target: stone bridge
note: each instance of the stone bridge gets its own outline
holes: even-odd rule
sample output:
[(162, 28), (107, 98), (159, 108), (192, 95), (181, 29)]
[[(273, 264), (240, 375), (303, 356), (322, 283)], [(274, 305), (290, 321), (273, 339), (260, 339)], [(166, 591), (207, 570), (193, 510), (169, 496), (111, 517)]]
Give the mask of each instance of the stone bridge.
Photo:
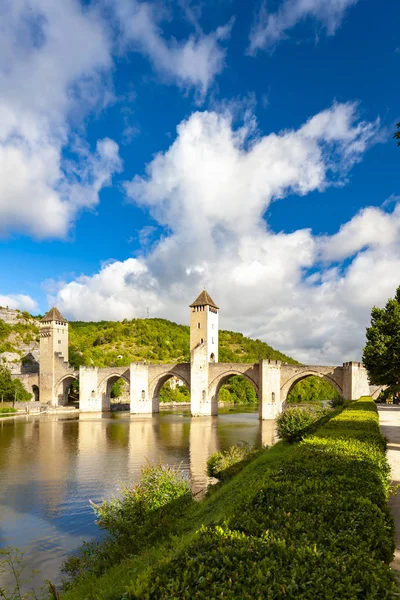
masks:
[(179, 379), (188, 389), (191, 395), (191, 411), (193, 415), (215, 415), (218, 411), (218, 394), (221, 387), (232, 375), (242, 375), (253, 385), (259, 400), (260, 414), (261, 419), (273, 419), (284, 409), (289, 392), (298, 382), (309, 376), (321, 377), (333, 385), (340, 394), (347, 399), (358, 399), (361, 395), (378, 394), (380, 389), (371, 389), (368, 382), (367, 372), (361, 363), (355, 362), (345, 363), (341, 366), (295, 365), (282, 364), (278, 361), (263, 360), (256, 364), (238, 363), (206, 363), (201, 370), (196, 362), (165, 364), (158, 365), (142, 363), (133, 363), (128, 367), (93, 368), (81, 367), (79, 373), (72, 372), (63, 376), (58, 382), (60, 405), (65, 398), (63, 394), (63, 383), (79, 376), (80, 386), (80, 410), (85, 411), (106, 411), (110, 409), (110, 395), (111, 387), (118, 378), (123, 378), (129, 386), (130, 408), (132, 414), (149, 414), (159, 412), (161, 386), (172, 377)]
[[(191, 411), (193, 415), (216, 415), (218, 411), (218, 394), (221, 387), (232, 375), (240, 375), (247, 379), (255, 389), (259, 402), (260, 419), (274, 419), (285, 407), (288, 394), (298, 382), (310, 376), (321, 377), (330, 383), (345, 399), (357, 399), (361, 396), (370, 394), (377, 397), (382, 388), (369, 387), (367, 373), (361, 362), (347, 362), (340, 366), (296, 365), (283, 364), (278, 361), (262, 360), (258, 363), (203, 363), (199, 365), (195, 357), (191, 363), (155, 364), (133, 363), (128, 367), (111, 367), (107, 368), (81, 367), (79, 372), (69, 368), (65, 362), (59, 364), (58, 375), (55, 381), (55, 401), (51, 404), (61, 406), (68, 403), (68, 391), (73, 380), (79, 379), (80, 395), (79, 407), (81, 411), (90, 412), (110, 411), (110, 395), (112, 385), (120, 378), (124, 379), (129, 389), (131, 414), (150, 414), (160, 412), (160, 391), (165, 382), (172, 377), (177, 378), (187, 387), (191, 395)], [(28, 389), (38, 384), (38, 375), (30, 374), (22, 377)]]
[(233, 374), (242, 375), (253, 385), (259, 400), (260, 419), (273, 419), (284, 409), (289, 392), (296, 383), (309, 376), (317, 376), (326, 379), (345, 399), (357, 399), (363, 395), (373, 394), (376, 398), (381, 388), (370, 388), (366, 371), (362, 364), (357, 362), (347, 362), (340, 366), (290, 365), (277, 361), (265, 360), (252, 364), (218, 362), (218, 308), (205, 289), (190, 306), (190, 362), (157, 365), (137, 362), (125, 367), (98, 368), (94, 367), (80, 367), (79, 372), (70, 367), (68, 359), (68, 323), (55, 306), (40, 321), (40, 359), (39, 372), (16, 375), (22, 379), (28, 389), (34, 393), (36, 400), (40, 392), (40, 401), (57, 407), (68, 404), (68, 395), (72, 382), (79, 379), (79, 403), (81, 411), (109, 411), (112, 385), (120, 378), (124, 379), (129, 388), (130, 410), (132, 414), (150, 414), (159, 412), (161, 386), (172, 377), (179, 379), (190, 391), (191, 412), (193, 416), (216, 415), (218, 411), (218, 394), (221, 387)]

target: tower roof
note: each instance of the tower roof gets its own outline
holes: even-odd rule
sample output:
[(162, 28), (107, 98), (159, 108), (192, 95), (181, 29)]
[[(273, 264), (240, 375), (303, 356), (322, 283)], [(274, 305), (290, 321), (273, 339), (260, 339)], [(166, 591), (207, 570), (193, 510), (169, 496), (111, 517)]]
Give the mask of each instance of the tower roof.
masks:
[(208, 305), (216, 309), (220, 309), (219, 308), (213, 301), (206, 290), (204, 289), (198, 297), (189, 307), (202, 306)]
[(67, 323), (67, 320), (62, 316), (60, 312), (56, 307), (52, 307), (47, 313), (41, 320), (41, 322), (57, 321)]

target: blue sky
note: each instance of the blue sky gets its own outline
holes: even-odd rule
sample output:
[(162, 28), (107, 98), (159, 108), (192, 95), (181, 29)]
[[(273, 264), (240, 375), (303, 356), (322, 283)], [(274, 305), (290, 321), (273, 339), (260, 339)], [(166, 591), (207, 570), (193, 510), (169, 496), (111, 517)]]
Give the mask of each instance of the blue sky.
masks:
[(256, 336), (303, 361), (332, 362), (359, 358), (372, 304), (383, 304), (400, 283), (400, 207), (397, 203), (400, 153), (392, 137), (399, 116), (400, 8), (395, 0), (381, 4), (372, 0), (282, 0), (263, 2), (223, 0), (145, 2), (136, 0), (63, 1), (59, 7), (50, 0), (12, 0), (2, 6), (0, 56), (0, 256), (2, 275), (0, 303), (41, 313), (55, 302), (68, 318), (89, 320), (141, 317), (146, 313), (187, 323), (187, 306), (205, 285), (221, 308), (221, 326)]

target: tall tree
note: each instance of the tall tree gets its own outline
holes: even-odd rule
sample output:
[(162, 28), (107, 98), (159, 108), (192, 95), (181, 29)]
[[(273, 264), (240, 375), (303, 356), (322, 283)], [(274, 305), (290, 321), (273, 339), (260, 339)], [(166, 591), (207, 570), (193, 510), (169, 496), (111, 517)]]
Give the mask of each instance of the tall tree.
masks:
[(4, 366), (0, 366), (0, 399), (9, 402), (13, 401), (15, 399), (18, 401), (28, 401), (32, 398), (32, 394), (27, 391), (24, 386), (20, 379), (12, 379), (10, 370)]
[(390, 298), (383, 309), (373, 307), (371, 314), (371, 326), (367, 328), (366, 335), (367, 342), (363, 354), (363, 361), (369, 373), (370, 382), (375, 385), (388, 385), (395, 390), (400, 384), (400, 285), (397, 289), (395, 298)]

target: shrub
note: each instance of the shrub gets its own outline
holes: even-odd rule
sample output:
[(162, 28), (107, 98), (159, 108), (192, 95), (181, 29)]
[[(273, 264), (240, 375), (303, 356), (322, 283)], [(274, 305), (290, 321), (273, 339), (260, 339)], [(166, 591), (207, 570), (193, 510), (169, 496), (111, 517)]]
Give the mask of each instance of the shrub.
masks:
[(17, 412), (17, 409), (10, 407), (1, 407), (0, 410), (0, 414), (4, 414), (15, 413)]
[(241, 442), (236, 445), (232, 446), (226, 451), (220, 451), (216, 452), (210, 456), (207, 462), (207, 473), (209, 477), (213, 477), (223, 481), (228, 479), (240, 470), (244, 465), (244, 463), (252, 459), (260, 451), (246, 442)]
[[(210, 520), (191, 535), (177, 540), (160, 560), (133, 578), (124, 596), (130, 600), (211, 598), (244, 599), (262, 598), (308, 600), (316, 598), (327, 600), (378, 600), (398, 597), (397, 586), (389, 565), (394, 549), (394, 534), (393, 521), (387, 507), (389, 471), (375, 405), (371, 398), (353, 404), (300, 443), (268, 462), (263, 454), (253, 462), (237, 478), (222, 488), (220, 496), (213, 504), (220, 502), (223, 494), (231, 494), (230, 504), (226, 504), (216, 523)], [(210, 497), (207, 507), (210, 512), (214, 496)], [(235, 494), (231, 490), (236, 483)]]
[(109, 533), (103, 541), (84, 545), (77, 556), (71, 556), (63, 565), (63, 572), (78, 579), (88, 572), (98, 575), (114, 564), (162, 539), (167, 531), (171, 533), (176, 516), (184, 507), (193, 501), (189, 482), (179, 470), (162, 464), (147, 464), (142, 470), (138, 483), (130, 487), (124, 485), (120, 496), (99, 504), (91, 503), (98, 520), (98, 525)]
[(345, 403), (345, 401), (343, 397), (339, 395), (338, 396), (334, 398), (329, 401), (329, 406), (334, 409), (344, 405)]
[(276, 420), (277, 432), (280, 438), (290, 442), (299, 441), (301, 440), (311, 425), (315, 423), (320, 417), (326, 414), (323, 410), (312, 407), (295, 407), (293, 408), (289, 408), (280, 414)]

